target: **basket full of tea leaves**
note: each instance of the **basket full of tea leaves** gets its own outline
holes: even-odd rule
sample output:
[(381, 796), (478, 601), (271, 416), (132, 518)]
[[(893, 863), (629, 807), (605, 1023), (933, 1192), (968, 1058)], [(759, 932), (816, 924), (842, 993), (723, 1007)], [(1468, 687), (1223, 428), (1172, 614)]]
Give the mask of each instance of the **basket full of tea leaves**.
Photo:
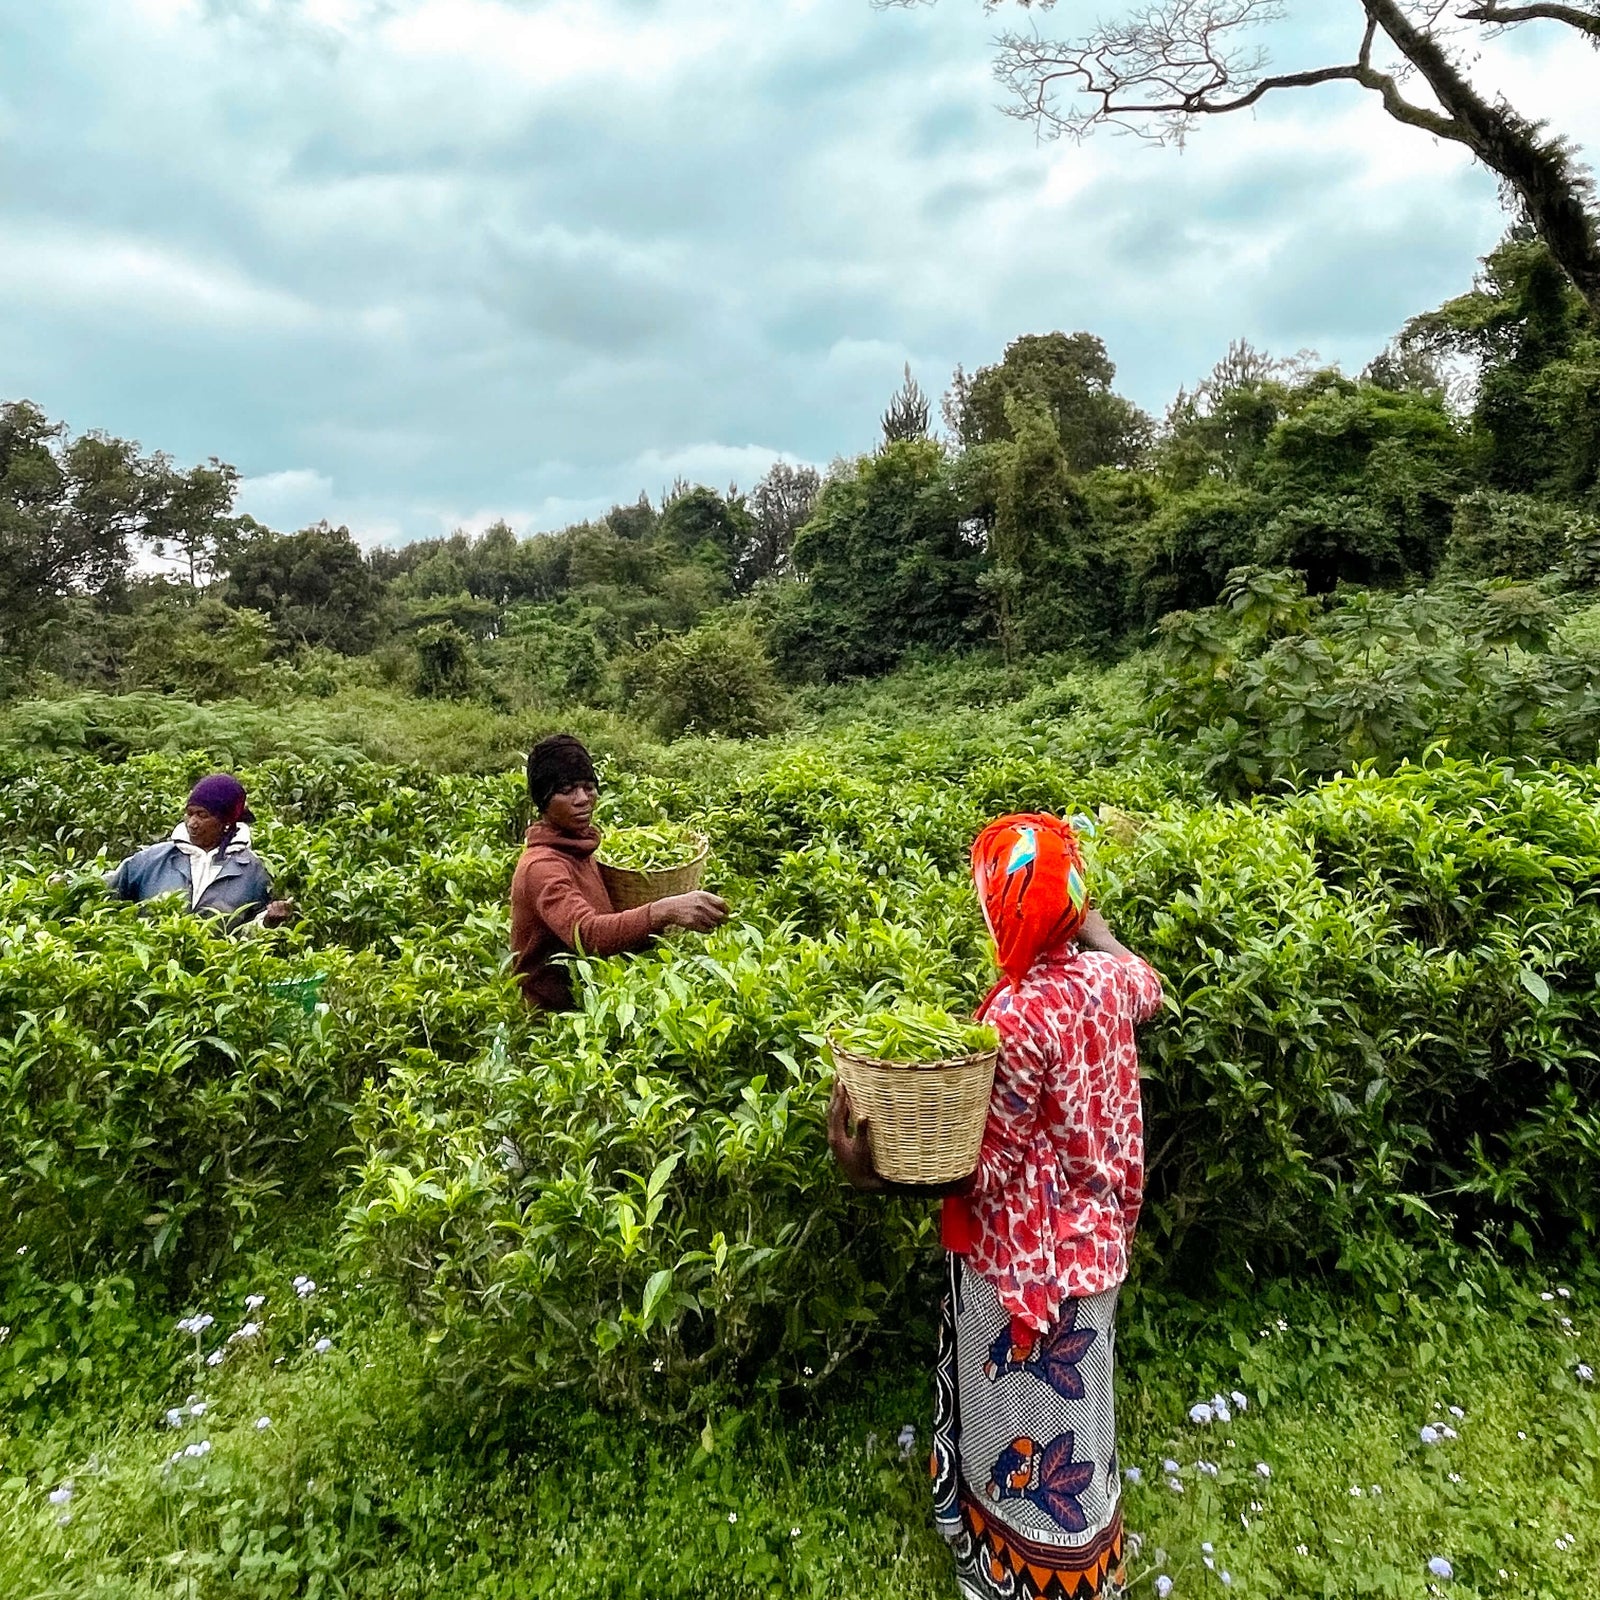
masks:
[(686, 893), (699, 887), (710, 849), (704, 834), (675, 823), (663, 822), (644, 826), (620, 828), (605, 831), (596, 856), (612, 905), (617, 910), (630, 909), (668, 896)]
[(977, 1165), (998, 1055), (998, 1036), (991, 1026), (956, 1017), (935, 1006), (908, 1002), (835, 1025), (828, 1034), (829, 1053), (857, 1116), (869, 1120), (874, 1169), (885, 1179), (910, 1184), (941, 1184), (968, 1176)]

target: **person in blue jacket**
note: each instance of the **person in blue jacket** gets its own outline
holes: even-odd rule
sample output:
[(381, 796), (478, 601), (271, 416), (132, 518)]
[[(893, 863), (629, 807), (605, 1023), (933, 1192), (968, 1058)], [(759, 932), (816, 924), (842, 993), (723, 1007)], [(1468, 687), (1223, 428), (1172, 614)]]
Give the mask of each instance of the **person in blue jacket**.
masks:
[(277, 926), (293, 914), (293, 902), (273, 898), (269, 870), (251, 848), (249, 824), (255, 819), (247, 804), (245, 789), (234, 776), (216, 773), (196, 783), (187, 800), (184, 818), (167, 839), (125, 858), (106, 880), (111, 891), (125, 901), (143, 901), (167, 894), (181, 894), (192, 911), (221, 916), (231, 930), (250, 924), (265, 927)]

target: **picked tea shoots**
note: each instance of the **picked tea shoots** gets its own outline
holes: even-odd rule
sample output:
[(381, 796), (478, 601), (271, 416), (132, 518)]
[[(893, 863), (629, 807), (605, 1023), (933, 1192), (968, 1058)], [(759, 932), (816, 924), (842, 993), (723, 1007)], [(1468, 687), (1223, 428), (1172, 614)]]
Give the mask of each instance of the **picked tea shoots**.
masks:
[(906, 1003), (835, 1024), (831, 1036), (837, 1045), (850, 1053), (885, 1061), (910, 1064), (954, 1059), (997, 1049), (999, 1040), (994, 1028), (927, 1003)]
[(704, 837), (694, 830), (679, 824), (664, 822), (651, 825), (619, 828), (605, 832), (598, 853), (602, 864), (621, 870), (640, 872), (664, 872), (684, 867), (696, 859), (704, 848)]

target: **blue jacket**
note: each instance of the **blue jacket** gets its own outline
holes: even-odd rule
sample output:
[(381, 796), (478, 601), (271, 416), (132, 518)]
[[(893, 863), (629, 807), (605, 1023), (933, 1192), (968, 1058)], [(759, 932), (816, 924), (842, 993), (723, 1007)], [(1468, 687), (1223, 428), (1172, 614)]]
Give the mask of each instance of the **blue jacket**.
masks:
[[(242, 840), (226, 846), (218, 873), (201, 896), (195, 911), (223, 916), (231, 929), (240, 926), (261, 912), (272, 898), (270, 873), (260, 859)], [(185, 906), (190, 902), (192, 882), (189, 859), (173, 838), (148, 847), (123, 860), (106, 879), (111, 891), (125, 901), (145, 901), (165, 894), (180, 893)]]

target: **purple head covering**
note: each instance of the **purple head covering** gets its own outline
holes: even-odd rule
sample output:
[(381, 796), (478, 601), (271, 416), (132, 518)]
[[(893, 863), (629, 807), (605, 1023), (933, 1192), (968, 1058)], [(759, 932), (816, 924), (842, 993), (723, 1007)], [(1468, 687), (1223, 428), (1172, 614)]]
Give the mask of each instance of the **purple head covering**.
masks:
[(255, 820), (246, 802), (246, 792), (242, 784), (232, 775), (217, 773), (204, 778), (197, 783), (188, 796), (187, 805), (201, 807), (224, 822), (226, 833), (230, 834), (240, 821), (251, 822)]

